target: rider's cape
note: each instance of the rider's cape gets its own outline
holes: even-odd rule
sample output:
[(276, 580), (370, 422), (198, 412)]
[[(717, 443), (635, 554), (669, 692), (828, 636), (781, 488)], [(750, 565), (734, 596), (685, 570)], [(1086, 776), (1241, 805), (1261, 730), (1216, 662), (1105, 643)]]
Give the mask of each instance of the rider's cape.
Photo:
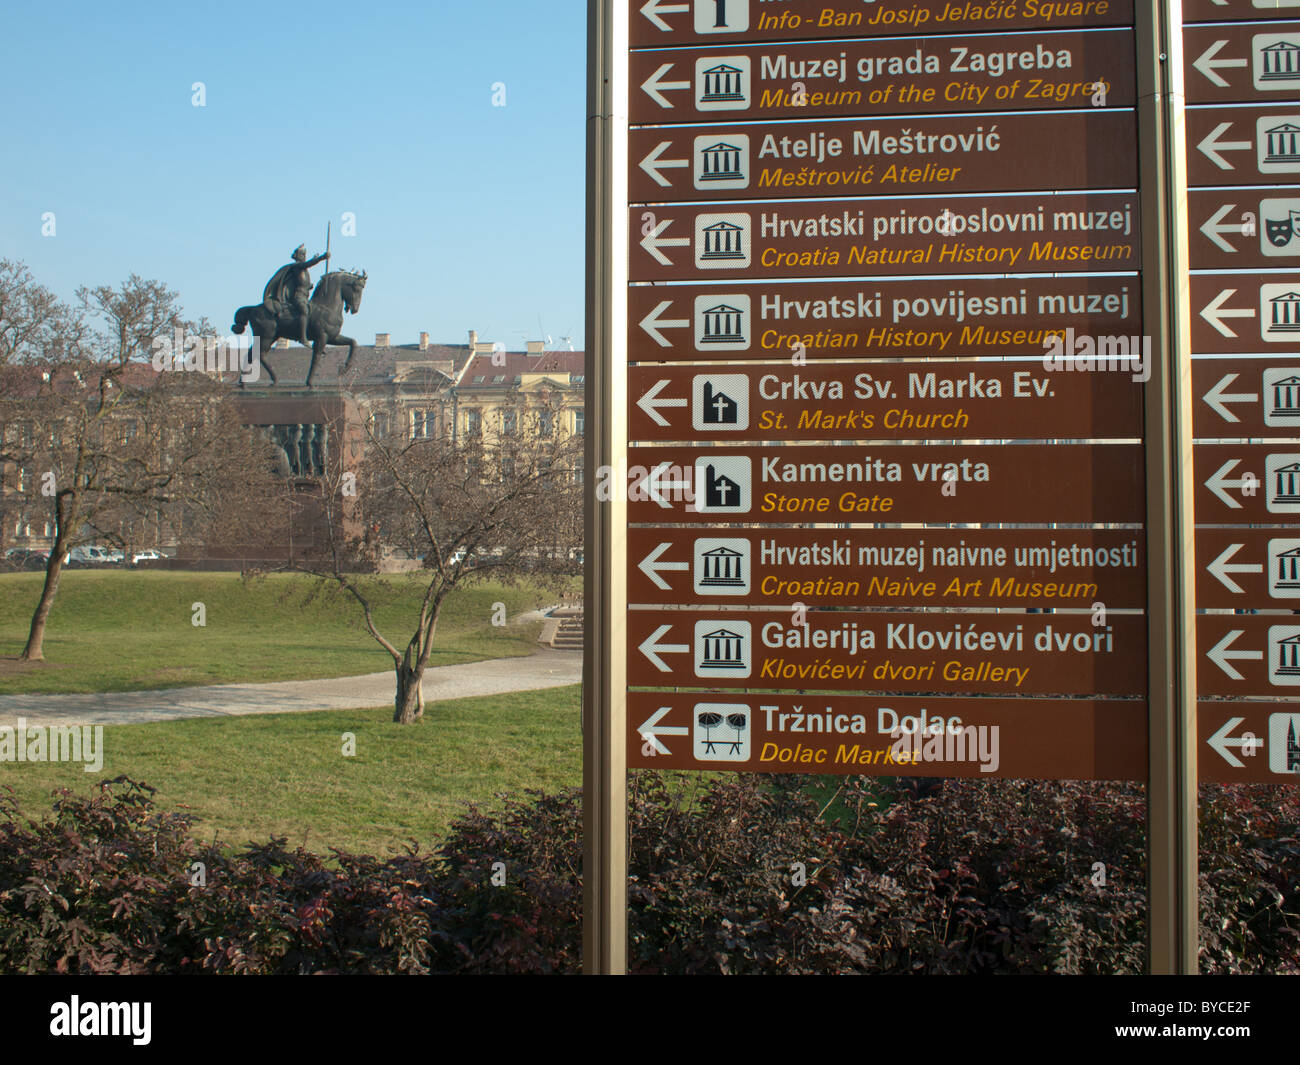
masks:
[(288, 304), (292, 295), (291, 272), (300, 264), (294, 263), (284, 265), (278, 269), (268, 282), (264, 290), (264, 302), (274, 301), (284, 304)]

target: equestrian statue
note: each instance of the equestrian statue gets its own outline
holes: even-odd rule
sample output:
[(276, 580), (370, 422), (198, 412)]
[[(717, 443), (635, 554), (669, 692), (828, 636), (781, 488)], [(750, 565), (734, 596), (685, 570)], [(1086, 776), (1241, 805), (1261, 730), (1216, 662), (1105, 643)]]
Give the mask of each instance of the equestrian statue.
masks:
[[(350, 349), (338, 375), (345, 373), (355, 353), (357, 341), (341, 334), (344, 310), (352, 314), (358, 313), (367, 275), (345, 271), (325, 272), (312, 292), (309, 268), (331, 257), (328, 250), (310, 259), (305, 245), (300, 245), (292, 254), (292, 261), (277, 270), (266, 284), (261, 304), (241, 307), (236, 311), (232, 328), (235, 334), (242, 334), (250, 326), (261, 358), (278, 339), (290, 339), (312, 349), (305, 385), (310, 388), (316, 360), (328, 345), (345, 345)], [(275, 385), (276, 377), (263, 360), (261, 366)]]

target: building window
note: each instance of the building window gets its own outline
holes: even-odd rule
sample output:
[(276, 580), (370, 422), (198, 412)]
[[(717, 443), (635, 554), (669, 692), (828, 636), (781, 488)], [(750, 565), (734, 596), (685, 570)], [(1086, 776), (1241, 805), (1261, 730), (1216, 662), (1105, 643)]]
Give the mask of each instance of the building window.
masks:
[(517, 432), (518, 415), (516, 410), (510, 409), (502, 412), (502, 429), (504, 434), (513, 435)]
[(434, 411), (425, 409), (416, 409), (411, 411), (412, 421), (411, 439), (429, 439), (434, 435), (435, 427)]
[(470, 436), (477, 436), (481, 435), (481, 426), (482, 420), (481, 411), (475, 410), (466, 411), (466, 433)]
[(538, 432), (541, 437), (549, 437), (553, 435), (554, 431), (554, 417), (553, 412), (547, 410), (539, 413), (538, 424)]
[(579, 410), (575, 411), (574, 422), (576, 435), (581, 436), (585, 435), (585, 410)]

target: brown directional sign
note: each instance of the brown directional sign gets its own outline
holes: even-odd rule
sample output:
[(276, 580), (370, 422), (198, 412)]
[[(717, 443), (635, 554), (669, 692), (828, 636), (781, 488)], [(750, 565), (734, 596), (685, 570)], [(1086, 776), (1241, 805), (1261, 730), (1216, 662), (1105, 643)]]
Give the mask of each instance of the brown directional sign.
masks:
[(1202, 701), (1198, 703), (1198, 735), (1199, 741), (1198, 774), (1201, 781), (1225, 783), (1300, 783), (1300, 706), (1295, 702)]
[(1194, 499), (1195, 518), (1198, 524), (1244, 524), (1289, 525), (1300, 521), (1300, 443), (1278, 442), (1269, 444), (1194, 444), (1193, 452), (1196, 487)]
[(1195, 536), (1197, 567), (1196, 604), (1199, 609), (1300, 609), (1300, 517), (1294, 526), (1271, 528), (1197, 529)]
[(628, 616), (628, 678), (633, 687), (765, 688), (792, 691), (845, 691), (906, 694), (1142, 695), (1146, 685), (1146, 622), (1140, 615), (1111, 613), (1103, 625), (1094, 625), (1092, 614), (949, 614), (916, 612), (706, 610), (632, 610)]
[(1269, 188), (1194, 190), (1189, 193), (1189, 254), (1191, 268), (1224, 270), (1241, 268), (1286, 269), (1300, 268), (1300, 189)]
[(1184, 29), (1186, 98), (1188, 103), (1251, 102), (1269, 104), (1291, 100), (1300, 96), (1300, 22), (1257, 23), (1249, 26), (1197, 26)]
[(1133, 23), (1132, 0), (1027, 0), (1023, 3), (973, 0), (876, 0), (868, 6), (842, 4), (836, 7), (819, 0), (788, 0), (776, 6), (759, 0), (637, 0), (629, 0), (632, 48), (690, 44), (716, 47), (731, 42), (796, 39), (807, 40), (914, 34), (963, 34), (1027, 29), (1050, 30), (1066, 28), (1124, 26)]
[(1300, 144), (1295, 139), (1300, 133), (1300, 102), (1291, 105), (1264, 107), (1189, 107), (1186, 112), (1187, 178), (1189, 187), (1202, 186), (1243, 185), (1288, 186), (1300, 183)]
[(1300, 319), (1292, 316), (1300, 313), (1300, 274), (1192, 274), (1190, 280), (1191, 346), (1193, 353), (1216, 354), (1244, 353), (1289, 358), (1300, 346)]
[(779, 523), (918, 522), (1141, 522), (1144, 509), (1142, 448), (1136, 445), (928, 445), (923, 448), (865, 444), (855, 447), (846, 445), (773, 447), (629, 448), (629, 520), (636, 524), (755, 522)]
[(957, 39), (941, 37), (851, 41), (815, 44), (737, 45), (718, 39), (715, 49), (633, 51), (629, 57), (631, 83), (630, 120), (634, 125), (728, 120), (789, 119), (915, 113), (1073, 109), (1093, 106), (1132, 107), (1135, 101), (1135, 53), (1131, 29), (1005, 34)]
[(945, 777), (1143, 780), (1146, 776), (1147, 744), (1146, 703), (1140, 700), (833, 696), (782, 695), (732, 692), (721, 695), (635, 692), (628, 695), (627, 750), (629, 767), (645, 768)]
[(629, 601), (639, 604), (697, 604), (838, 607), (853, 606), (1073, 608), (1143, 609), (1146, 596), (1145, 546), (1142, 531), (927, 529), (716, 529), (636, 528), (628, 530)]
[(784, 124), (757, 128), (744, 124), (643, 128), (630, 133), (629, 197), (632, 202), (880, 195), (1132, 187), (1136, 184), (1136, 120), (1132, 111), (1100, 110), (1093, 112), (1047, 112), (998, 117), (957, 115)]
[(1135, 270), (1141, 258), (1136, 196), (1123, 193), (1052, 195), (1040, 193), (993, 197), (964, 197), (820, 203), (770, 203), (692, 207), (663, 206), (630, 211), (630, 278), (635, 281), (705, 278), (724, 282), (733, 277), (777, 278), (915, 274), (1010, 273)]
[(1141, 386), (1123, 373), (1048, 372), (1041, 359), (993, 366), (954, 362), (751, 367), (745, 366), (633, 367), (629, 369), (629, 438), (635, 441), (744, 440), (858, 441), (863, 439), (916, 440), (1024, 438), (1135, 438), (1141, 436)]
[(1199, 615), (1197, 619), (1198, 651), (1198, 692), (1204, 696), (1258, 696), (1275, 698), (1297, 705), (1296, 698), (1300, 693), (1300, 614)]
[(1300, 350), (1270, 358), (1197, 359), (1192, 362), (1194, 401), (1193, 433), (1197, 439), (1220, 438), (1300, 438)]
[(1184, 0), (1182, 7), (1183, 19), (1185, 23), (1204, 22), (1221, 22), (1233, 20), (1291, 19), (1300, 17), (1300, 6), (1293, 0)]
[[(1064, 276), (1047, 278), (931, 280), (873, 280), (869, 282), (827, 282), (630, 287), (628, 300), (628, 357), (635, 361), (790, 359), (797, 349), (805, 359), (857, 357), (1045, 355), (1050, 335), (1141, 337), (1140, 287), (1132, 277)], [(948, 397), (960, 401), (965, 395), (955, 391)]]

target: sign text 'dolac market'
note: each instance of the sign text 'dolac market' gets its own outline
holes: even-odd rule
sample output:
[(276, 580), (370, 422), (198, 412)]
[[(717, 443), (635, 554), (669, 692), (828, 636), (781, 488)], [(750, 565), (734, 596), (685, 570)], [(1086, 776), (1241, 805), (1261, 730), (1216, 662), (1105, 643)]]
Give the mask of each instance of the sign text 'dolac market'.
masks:
[(638, 693), (629, 695), (627, 737), (629, 766), (645, 768), (983, 778), (1111, 779), (1140, 780), (1146, 776), (1146, 704), (1140, 700), (1066, 700), (880, 696), (818, 696), (739, 692), (720, 694)]

